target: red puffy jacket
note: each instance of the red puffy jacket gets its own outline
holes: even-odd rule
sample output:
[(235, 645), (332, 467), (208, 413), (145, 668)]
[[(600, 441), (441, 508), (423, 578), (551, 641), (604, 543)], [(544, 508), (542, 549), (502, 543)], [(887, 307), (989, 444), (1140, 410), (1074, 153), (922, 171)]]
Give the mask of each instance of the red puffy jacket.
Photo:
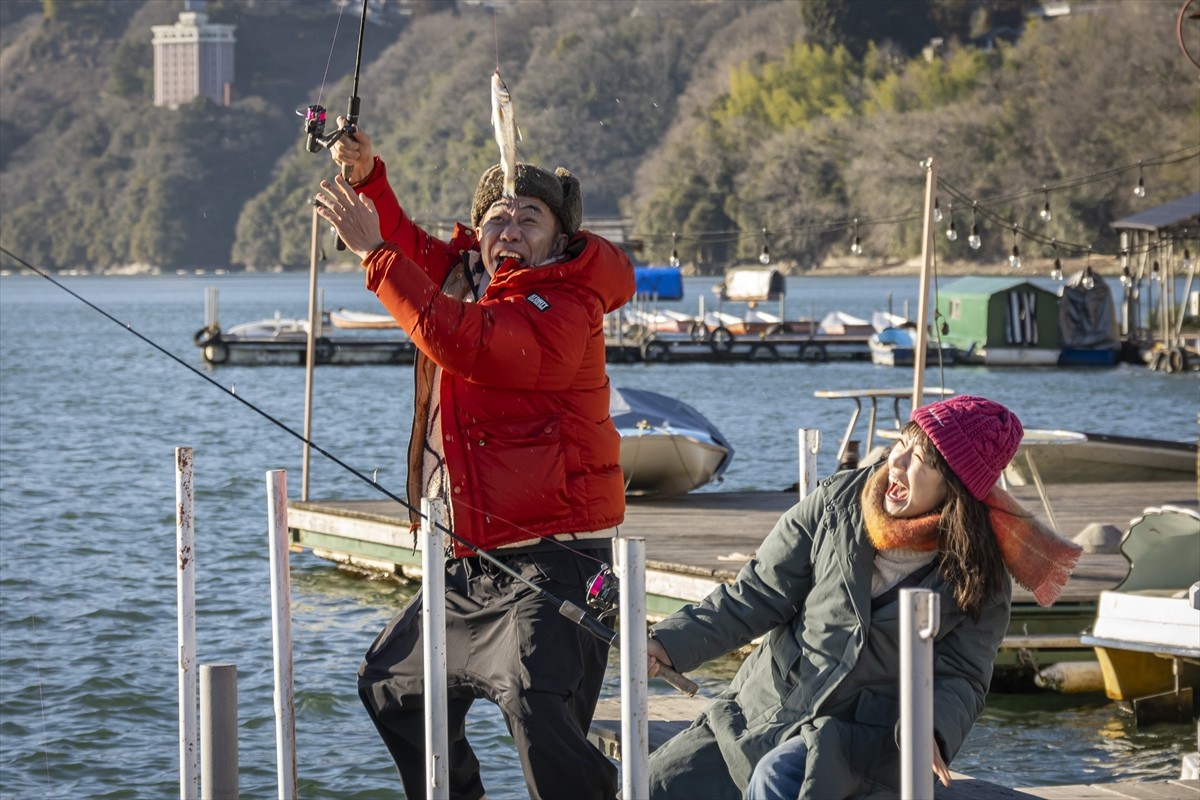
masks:
[[(441, 289), (469, 250), (479, 250), (474, 231), (457, 225), (450, 242), (439, 241), (414, 224), (401, 209), (387, 181), (382, 161), (377, 160), (374, 173), (358, 190), (375, 201), (385, 242), (366, 258), (367, 283), (425, 356), (443, 369), (440, 385), (441, 423), (455, 533), (485, 550), (531, 542), (545, 536), (599, 531), (621, 523), (624, 512), (624, 484), (619, 462), (620, 439), (609, 415), (609, 382), (605, 371), (604, 314), (622, 306), (636, 290), (632, 265), (618, 246), (583, 230), (568, 243), (566, 260), (533, 268), (508, 259), (501, 265), (478, 302), (462, 302)], [(418, 469), (425, 428), (420, 411), (428, 408), (428, 387), (421, 378), (432, 374), (418, 359), (416, 417), (410, 449), (409, 501), (418, 505), (420, 486), (412, 471)], [(455, 556), (470, 555), (469, 549), (456, 544)]]

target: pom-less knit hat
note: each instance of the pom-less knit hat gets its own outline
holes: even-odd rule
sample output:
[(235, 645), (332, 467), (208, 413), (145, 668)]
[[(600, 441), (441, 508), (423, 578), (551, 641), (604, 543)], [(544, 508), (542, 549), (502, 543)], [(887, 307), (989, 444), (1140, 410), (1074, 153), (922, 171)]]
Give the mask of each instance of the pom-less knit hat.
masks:
[(929, 437), (949, 466), (976, 499), (983, 500), (996, 483), (1002, 471), (1015, 454), (1022, 439), (1023, 429), (1017, 416), (1004, 406), (982, 397), (967, 395), (960, 395), (915, 409), (910, 416)]
[[(582, 204), (579, 181), (566, 169), (559, 167), (552, 173), (530, 164), (521, 163), (517, 165), (515, 182), (517, 195), (536, 198), (545, 203), (559, 220), (566, 234), (572, 235), (579, 230), (582, 219)], [(500, 165), (494, 165), (484, 172), (479, 181), (472, 203), (472, 223), (477, 229), (485, 213), (502, 196), (503, 184), (503, 174)]]

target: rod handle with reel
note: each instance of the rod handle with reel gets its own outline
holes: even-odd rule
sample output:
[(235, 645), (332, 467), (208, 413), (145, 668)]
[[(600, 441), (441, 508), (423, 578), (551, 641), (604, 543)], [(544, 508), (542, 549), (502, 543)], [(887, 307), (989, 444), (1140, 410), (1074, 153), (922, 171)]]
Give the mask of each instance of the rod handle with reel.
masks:
[[(606, 626), (598, 619), (569, 601), (562, 601), (559, 609), (559, 613), (578, 624), (594, 636), (606, 642), (611, 646), (616, 647), (617, 633)], [(682, 674), (659, 662), (659, 676), (672, 686), (689, 697), (695, 696), (699, 689), (698, 685)]]

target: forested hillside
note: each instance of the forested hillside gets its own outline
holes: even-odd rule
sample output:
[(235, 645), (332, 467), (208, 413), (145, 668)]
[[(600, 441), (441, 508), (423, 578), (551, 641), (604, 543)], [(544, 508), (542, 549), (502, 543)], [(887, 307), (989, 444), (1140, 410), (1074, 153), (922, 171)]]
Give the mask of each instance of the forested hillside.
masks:
[[(1200, 188), (1200, 76), (1174, 44), (1174, 0), (1098, 4), (1092, 12), (1038, 20), (1024, 0), (915, 0), (899, 4), (860, 0), (521, 0), (496, 6), (427, 0), (407, 6), (411, 14), (375, 18), (365, 29), (361, 122), (386, 160), (392, 185), (410, 213), (421, 220), (465, 219), (476, 177), (497, 158), (489, 121), (489, 75), (498, 64), (515, 100), (523, 159), (572, 168), (584, 183), (585, 216), (628, 215), (649, 259), (663, 261), (676, 249), (684, 262), (704, 270), (755, 257), (766, 241), (777, 264), (804, 270), (843, 254), (857, 231), (868, 260), (905, 259), (919, 252), (920, 159), (933, 155), (948, 187), (939, 197), (965, 232), (982, 209), (983, 247), (959, 257), (994, 261), (1009, 251), (1012, 224), (1113, 253), (1112, 220)], [(225, 0), (208, 4), (210, 20), (237, 24), (235, 104), (226, 109), (201, 100), (173, 112), (152, 106), (150, 26), (174, 21), (183, 3), (163, 0), (2, 0), (0, 21), (0, 242), (39, 266), (103, 271), (134, 264), (161, 266), (302, 267), (309, 260), (310, 198), (320, 178), (333, 174), (327, 153), (307, 153), (295, 109), (320, 99), (334, 115), (346, 108), (358, 22), (356, 1), (341, 16), (327, 0)], [(1132, 194), (1142, 160), (1148, 196)], [(986, 34), (1024, 26), (1011, 43)], [(1055, 207), (1051, 224), (1037, 216), (1047, 201)]]

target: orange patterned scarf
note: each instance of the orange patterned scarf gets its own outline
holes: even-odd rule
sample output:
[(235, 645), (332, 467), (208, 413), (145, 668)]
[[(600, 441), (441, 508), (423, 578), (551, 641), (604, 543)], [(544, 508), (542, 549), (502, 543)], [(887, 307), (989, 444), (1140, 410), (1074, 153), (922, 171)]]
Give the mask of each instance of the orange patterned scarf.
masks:
[[(997, 486), (993, 488), (984, 501), (988, 508), (990, 524), (1007, 569), (1017, 582), (1032, 593), (1040, 606), (1051, 606), (1063, 589), (1082, 552), (1081, 547), (1060, 537), (1047, 526), (1038, 521), (1007, 492)], [(877, 550), (904, 548), (929, 551), (937, 548), (939, 511), (908, 519), (894, 518), (886, 512), (883, 501), (888, 481), (886, 468), (880, 468), (869, 478), (862, 495), (864, 522), (869, 538)]]

